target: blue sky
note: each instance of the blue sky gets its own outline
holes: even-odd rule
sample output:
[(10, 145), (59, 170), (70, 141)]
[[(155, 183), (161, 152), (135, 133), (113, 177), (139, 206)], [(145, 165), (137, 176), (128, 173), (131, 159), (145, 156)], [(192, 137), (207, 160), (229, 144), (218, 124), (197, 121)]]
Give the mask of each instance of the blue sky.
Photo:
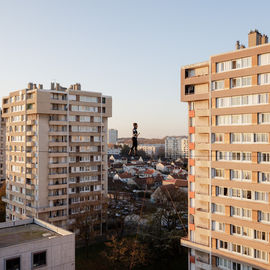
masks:
[(168, 135), (181, 135), (187, 133), (187, 105), (180, 102), (180, 81), (179, 70), (182, 65), (204, 61), (211, 55), (233, 50), (237, 39), (247, 45), (247, 35), (250, 29), (258, 28), (262, 33), (270, 34), (269, 1), (233, 1), (195, 0), (191, 1), (155, 0), (75, 0), (16, 0), (10, 1), (0, 0), (0, 90), (1, 96), (7, 95), (9, 91), (25, 88), (29, 81), (41, 83), (48, 87), (53, 79), (66, 86), (79, 81), (84, 89), (100, 91), (113, 97), (113, 116), (109, 122), (110, 128), (118, 128), (120, 136), (130, 136), (133, 121), (138, 122), (142, 137), (162, 137)]

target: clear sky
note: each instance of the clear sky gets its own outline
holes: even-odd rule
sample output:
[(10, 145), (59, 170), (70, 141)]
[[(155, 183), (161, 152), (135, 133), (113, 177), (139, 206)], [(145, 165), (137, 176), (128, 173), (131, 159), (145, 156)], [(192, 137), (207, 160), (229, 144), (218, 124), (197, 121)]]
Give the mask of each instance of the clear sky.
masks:
[(187, 131), (187, 105), (180, 102), (180, 81), (179, 70), (182, 65), (204, 61), (211, 55), (233, 50), (237, 39), (247, 45), (247, 35), (250, 29), (256, 28), (263, 33), (270, 34), (269, 1), (231, 0), (222, 1), (212, 0), (162, 0), (62, 0), (0, 0), (0, 90), (1, 96), (7, 95), (9, 91), (25, 88), (28, 82), (43, 83), (46, 87), (55, 80), (66, 86), (79, 81), (83, 89), (100, 91), (113, 97), (113, 116), (110, 120), (109, 127), (119, 129), (119, 137), (130, 136), (133, 121), (139, 122), (139, 129), (142, 137), (162, 137), (168, 135), (184, 135)]

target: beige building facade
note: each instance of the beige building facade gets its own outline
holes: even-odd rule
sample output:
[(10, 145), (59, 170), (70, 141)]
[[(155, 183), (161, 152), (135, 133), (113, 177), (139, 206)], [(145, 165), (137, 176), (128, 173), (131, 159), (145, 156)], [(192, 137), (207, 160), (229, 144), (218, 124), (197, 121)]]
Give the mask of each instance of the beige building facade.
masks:
[(189, 248), (189, 269), (235, 269), (243, 270), (270, 269), (270, 246), (269, 242), (270, 224), (270, 93), (270, 47), (267, 36), (261, 34), (256, 30), (249, 33), (249, 44), (247, 48), (237, 42), (235, 51), (209, 57), (209, 61), (182, 67), (181, 72), (181, 101), (188, 102), (189, 132), (189, 219), (188, 234), (186, 238), (181, 239), (181, 244)]
[(11, 92), (9, 96), (3, 98), (3, 117), (5, 122), (6, 136), (6, 198), (4, 199), (7, 204), (6, 211), (6, 221), (12, 221), (25, 218), (26, 216), (38, 218), (61, 227), (68, 228), (79, 214), (89, 211), (93, 215), (94, 225), (97, 231), (101, 231), (104, 219), (107, 190), (107, 135), (108, 119), (112, 113), (112, 97), (104, 96), (100, 93), (81, 90), (81, 84), (72, 85), (68, 88), (62, 87), (57, 83), (52, 83), (50, 89), (43, 89), (43, 86), (29, 83), (27, 89)]
[(6, 176), (4, 175), (6, 175), (5, 156), (5, 146), (6, 148), (5, 142), (5, 138), (6, 138), (5, 134), (6, 134), (4, 118), (2, 118), (2, 111), (0, 111), (0, 182), (5, 180)]

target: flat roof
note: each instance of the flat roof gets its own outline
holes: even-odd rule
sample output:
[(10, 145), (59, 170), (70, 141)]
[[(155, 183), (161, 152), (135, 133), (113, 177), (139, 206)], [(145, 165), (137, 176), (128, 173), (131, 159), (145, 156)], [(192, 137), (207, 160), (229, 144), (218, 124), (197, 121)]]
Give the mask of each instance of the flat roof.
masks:
[(61, 234), (59, 234), (53, 231), (43, 227), (34, 223), (28, 223), (30, 224), (25, 224), (23, 225), (0, 228), (0, 248), (8, 247), (9, 246), (16, 245), (37, 240), (46, 239), (44, 238), (50, 239), (52, 238), (61, 236)]

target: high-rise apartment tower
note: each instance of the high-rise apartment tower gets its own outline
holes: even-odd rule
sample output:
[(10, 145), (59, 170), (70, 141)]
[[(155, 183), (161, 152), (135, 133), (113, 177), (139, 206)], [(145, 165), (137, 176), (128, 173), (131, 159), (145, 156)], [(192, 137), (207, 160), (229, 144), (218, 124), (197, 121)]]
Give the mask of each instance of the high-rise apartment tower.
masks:
[(189, 132), (189, 217), (188, 236), (181, 240), (182, 245), (189, 247), (189, 257), (190, 269), (234, 269), (239, 270), (270, 269), (269, 257), (270, 247), (269, 239), (270, 225), (270, 92), (270, 45), (267, 36), (261, 34), (256, 30), (250, 32), (248, 38), (248, 48), (237, 42), (235, 51), (212, 56), (207, 62), (184, 66), (181, 71), (181, 97), (182, 101), (188, 102)]
[(107, 188), (107, 127), (108, 117), (111, 117), (112, 103), (111, 97), (104, 96), (100, 93), (81, 90), (81, 84), (72, 85), (68, 88), (61, 87), (58, 83), (52, 83), (50, 89), (45, 90), (42, 85), (29, 83), (27, 89), (11, 92), (8, 97), (3, 97), (3, 117), (5, 121), (6, 135), (6, 198), (4, 199), (7, 204), (6, 211), (6, 221), (26, 218), (26, 216), (36, 217), (62, 227), (67, 227), (82, 213), (88, 212), (94, 215), (95, 227), (98, 231), (104, 220), (104, 204), (106, 200)]

